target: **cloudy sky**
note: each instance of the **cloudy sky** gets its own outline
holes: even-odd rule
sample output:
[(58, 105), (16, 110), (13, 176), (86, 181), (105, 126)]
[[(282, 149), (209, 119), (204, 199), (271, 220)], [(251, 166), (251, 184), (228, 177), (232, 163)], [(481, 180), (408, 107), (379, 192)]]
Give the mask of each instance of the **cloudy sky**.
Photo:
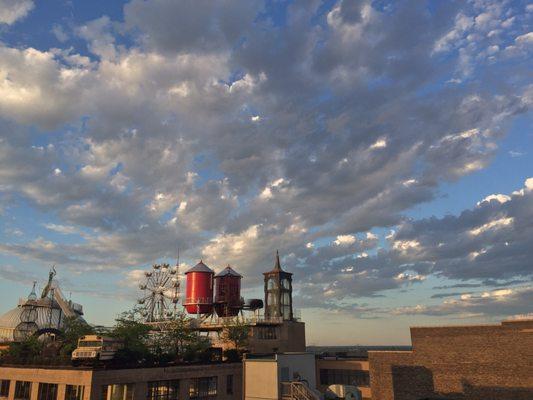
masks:
[(261, 297), (262, 272), (273, 267), (275, 249), (279, 249), (284, 267), (294, 273), (296, 305), (308, 325), (308, 344), (409, 344), (409, 325), (495, 322), (533, 312), (533, 118), (529, 112), (532, 101), (533, 6), (526, 1), (487, 0), (435, 1), (235, 0), (71, 1), (0, 0), (0, 313), (8, 310), (28, 291), (34, 278), (42, 285), (50, 266), (56, 264), (64, 291), (83, 304), (88, 321), (107, 324), (136, 301), (140, 272), (156, 261), (174, 262), (179, 247), (183, 270), (201, 258), (217, 271), (228, 263), (244, 275), (245, 297)]

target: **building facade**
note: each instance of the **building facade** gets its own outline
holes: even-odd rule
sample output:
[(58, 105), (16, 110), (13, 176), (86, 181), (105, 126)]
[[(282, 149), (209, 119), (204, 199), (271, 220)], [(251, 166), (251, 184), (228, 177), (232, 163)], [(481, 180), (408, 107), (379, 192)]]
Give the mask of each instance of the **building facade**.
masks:
[(0, 367), (0, 399), (5, 400), (139, 400), (218, 399), (225, 400), (242, 398), (242, 363), (222, 363), (220, 364), (190, 365), (149, 368), (97, 370), (65, 367), (49, 368)]
[(358, 358), (354, 357), (324, 357), (316, 359), (316, 375), (317, 389), (324, 393), (328, 391), (328, 387), (332, 385), (345, 385), (356, 386), (361, 392), (363, 399), (371, 399), (370, 379), (369, 370), (369, 363), (367, 358), (362, 357)]
[[(250, 355), (243, 360), (244, 389), (243, 400), (277, 400), (282, 398), (290, 398), (283, 391), (283, 385), (292, 381), (305, 382), (306, 386), (313, 389), (316, 388), (315, 373), (315, 356), (310, 353), (288, 353), (284, 354), (274, 354), (259, 356)], [(311, 395), (310, 398), (316, 398)]]
[(498, 325), (436, 327), (411, 327), (412, 351), (387, 352), (383, 351), (369, 352), (370, 377), (373, 400), (411, 400), (434, 399), (475, 400), (520, 400), (533, 399), (533, 320), (505, 321)]

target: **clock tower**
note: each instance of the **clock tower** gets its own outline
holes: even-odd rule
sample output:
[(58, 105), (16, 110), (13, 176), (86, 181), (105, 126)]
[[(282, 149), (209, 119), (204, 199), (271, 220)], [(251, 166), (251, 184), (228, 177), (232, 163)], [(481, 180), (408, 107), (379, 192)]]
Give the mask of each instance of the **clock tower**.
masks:
[(276, 250), (276, 259), (274, 269), (264, 273), (265, 308), (265, 318), (282, 318), (283, 320), (292, 321), (293, 319), (292, 294), (292, 273), (287, 272), (282, 270), (279, 257), (279, 252)]

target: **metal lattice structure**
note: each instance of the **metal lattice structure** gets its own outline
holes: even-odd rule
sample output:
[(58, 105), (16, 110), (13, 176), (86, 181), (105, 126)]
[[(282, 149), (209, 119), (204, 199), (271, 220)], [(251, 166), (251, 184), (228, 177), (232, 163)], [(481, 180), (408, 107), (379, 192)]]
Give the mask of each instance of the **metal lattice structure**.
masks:
[(172, 267), (168, 264), (157, 264), (152, 266), (152, 270), (145, 271), (145, 282), (139, 285), (144, 294), (138, 301), (141, 315), (146, 323), (166, 321), (173, 319), (176, 315), (177, 305), (179, 298), (179, 281), (178, 266)]

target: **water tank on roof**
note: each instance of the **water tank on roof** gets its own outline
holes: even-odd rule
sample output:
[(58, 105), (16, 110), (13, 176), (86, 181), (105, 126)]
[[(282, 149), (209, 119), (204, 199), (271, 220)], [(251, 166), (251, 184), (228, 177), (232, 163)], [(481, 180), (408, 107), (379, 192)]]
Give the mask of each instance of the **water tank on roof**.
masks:
[(214, 272), (201, 261), (185, 273), (186, 277), (186, 297), (184, 305), (189, 314), (210, 314), (213, 310), (213, 280)]
[(242, 308), (243, 304), (240, 291), (241, 289), (241, 282), (242, 276), (235, 271), (229, 266), (229, 265), (215, 276), (215, 284), (216, 288), (215, 295), (215, 310), (218, 316), (223, 317), (227, 317), (236, 316)]

